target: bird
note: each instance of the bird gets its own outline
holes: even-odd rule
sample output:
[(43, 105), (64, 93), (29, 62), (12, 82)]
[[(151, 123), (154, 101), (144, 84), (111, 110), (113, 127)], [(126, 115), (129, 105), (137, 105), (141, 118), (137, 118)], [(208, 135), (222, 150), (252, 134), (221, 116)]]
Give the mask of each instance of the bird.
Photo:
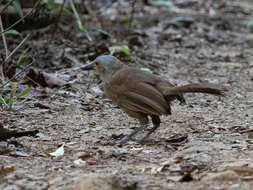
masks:
[(105, 97), (109, 99), (131, 117), (139, 121), (140, 126), (131, 133), (116, 141), (116, 144), (123, 144), (130, 140), (135, 140), (134, 137), (141, 131), (146, 131), (149, 123), (149, 116), (152, 121), (152, 128), (150, 128), (145, 136), (137, 142), (141, 142), (153, 133), (161, 124), (160, 116), (165, 115), (171, 115), (171, 102), (176, 99), (185, 105), (185, 100), (183, 96), (184, 93), (205, 93), (218, 96), (225, 96), (226, 88), (222, 85), (210, 83), (196, 83), (180, 86), (176, 86), (169, 82), (169, 80), (165, 78), (137, 68), (128, 66), (112, 55), (100, 55), (93, 61), (82, 67), (82, 70), (95, 70), (101, 79)]

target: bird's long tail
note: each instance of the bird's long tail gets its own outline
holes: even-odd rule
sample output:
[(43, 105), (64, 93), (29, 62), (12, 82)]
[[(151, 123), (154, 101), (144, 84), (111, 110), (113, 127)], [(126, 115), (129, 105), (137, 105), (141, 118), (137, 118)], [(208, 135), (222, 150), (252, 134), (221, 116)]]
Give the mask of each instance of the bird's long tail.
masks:
[(166, 88), (163, 93), (164, 93), (165, 96), (176, 95), (184, 93), (206, 93), (215, 95), (220, 96), (225, 96), (225, 92), (228, 91), (226, 88), (220, 85), (208, 83), (198, 83), (196, 84), (190, 84), (182, 86), (178, 86)]

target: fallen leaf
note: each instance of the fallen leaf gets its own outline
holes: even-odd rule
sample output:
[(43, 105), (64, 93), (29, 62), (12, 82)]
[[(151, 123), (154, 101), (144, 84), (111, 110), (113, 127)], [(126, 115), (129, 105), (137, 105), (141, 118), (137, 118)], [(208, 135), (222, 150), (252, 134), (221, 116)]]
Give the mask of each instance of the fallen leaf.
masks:
[(45, 154), (49, 157), (52, 156), (53, 157), (57, 157), (65, 155), (64, 154), (64, 149), (65, 143), (64, 143), (54, 152), (50, 153), (46, 152)]
[(81, 167), (86, 165), (87, 163), (87, 162), (83, 160), (81, 158), (74, 161), (75, 166)]
[(42, 86), (43, 87), (48, 87), (52, 88), (56, 87), (60, 87), (66, 84), (63, 80), (60, 79), (53, 74), (51, 74), (40, 71), (34, 69), (30, 69), (25, 78), (26, 78), (25, 84), (26, 83), (30, 83), (34, 85), (38, 85), (38, 84)]
[(79, 156), (80, 159), (84, 161), (89, 165), (94, 165), (98, 162), (97, 161), (90, 153), (84, 153), (83, 155)]

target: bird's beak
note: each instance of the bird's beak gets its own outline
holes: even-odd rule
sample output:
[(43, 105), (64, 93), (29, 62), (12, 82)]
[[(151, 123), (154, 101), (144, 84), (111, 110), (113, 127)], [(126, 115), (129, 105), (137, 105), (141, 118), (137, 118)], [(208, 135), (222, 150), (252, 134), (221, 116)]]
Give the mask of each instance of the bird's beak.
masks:
[(83, 70), (96, 70), (96, 66), (94, 61), (92, 61), (92, 62), (88, 64), (81, 68)]

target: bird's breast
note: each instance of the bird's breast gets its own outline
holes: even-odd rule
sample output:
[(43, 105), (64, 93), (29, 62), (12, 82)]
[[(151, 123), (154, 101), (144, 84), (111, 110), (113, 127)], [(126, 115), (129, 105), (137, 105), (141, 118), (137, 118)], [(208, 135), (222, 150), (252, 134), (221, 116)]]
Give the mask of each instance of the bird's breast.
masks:
[(108, 81), (107, 81), (103, 83), (104, 93), (105, 97), (111, 100), (113, 100), (111, 101), (115, 104), (118, 104), (118, 97), (119, 99), (117, 92), (115, 92), (115, 86), (114, 86)]

